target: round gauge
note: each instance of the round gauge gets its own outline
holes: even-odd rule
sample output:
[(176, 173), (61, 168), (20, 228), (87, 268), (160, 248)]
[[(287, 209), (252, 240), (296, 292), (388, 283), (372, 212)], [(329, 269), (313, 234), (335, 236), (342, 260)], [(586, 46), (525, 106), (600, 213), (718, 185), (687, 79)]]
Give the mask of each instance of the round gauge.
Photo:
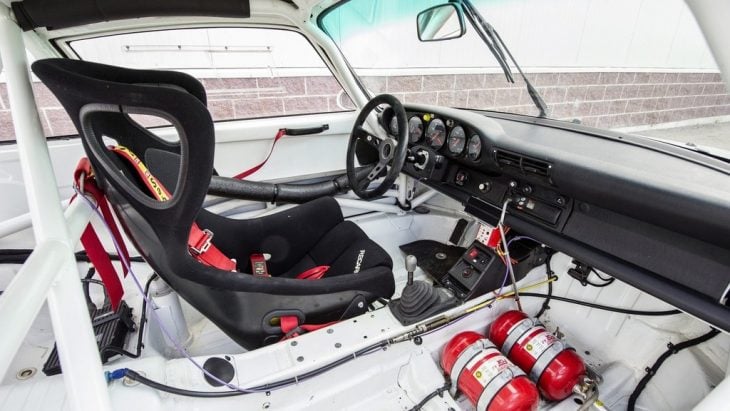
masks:
[(460, 126), (455, 126), (451, 131), (448, 138), (448, 148), (451, 153), (456, 155), (460, 154), (464, 151), (466, 144), (466, 137), (464, 129)]
[(433, 119), (429, 124), (425, 134), (426, 140), (429, 145), (433, 148), (437, 150), (441, 148), (444, 144), (446, 139), (446, 130), (445, 125), (443, 121), (439, 119)]
[(390, 131), (392, 135), (397, 137), (398, 135), (398, 123), (397, 116), (394, 114), (390, 121), (389, 126)]
[(414, 143), (418, 142), (421, 138), (423, 134), (423, 122), (418, 116), (414, 116), (410, 118), (408, 123), (409, 129), (410, 143)]
[(468, 142), (467, 153), (468, 157), (473, 161), (475, 161), (479, 159), (481, 155), (482, 148), (482, 144), (481, 140), (479, 136), (475, 134), (471, 136)]

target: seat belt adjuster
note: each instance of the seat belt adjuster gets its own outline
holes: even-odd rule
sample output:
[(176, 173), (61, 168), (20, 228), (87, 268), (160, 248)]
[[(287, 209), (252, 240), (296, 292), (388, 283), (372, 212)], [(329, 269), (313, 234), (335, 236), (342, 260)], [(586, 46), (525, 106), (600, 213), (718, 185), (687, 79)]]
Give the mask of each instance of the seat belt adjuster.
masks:
[[(204, 253), (208, 251), (212, 244), (213, 232), (208, 229), (204, 229), (199, 231), (199, 238), (195, 239), (189, 246), (190, 250), (193, 255), (199, 255)], [(193, 240), (192, 238), (189, 240)]]

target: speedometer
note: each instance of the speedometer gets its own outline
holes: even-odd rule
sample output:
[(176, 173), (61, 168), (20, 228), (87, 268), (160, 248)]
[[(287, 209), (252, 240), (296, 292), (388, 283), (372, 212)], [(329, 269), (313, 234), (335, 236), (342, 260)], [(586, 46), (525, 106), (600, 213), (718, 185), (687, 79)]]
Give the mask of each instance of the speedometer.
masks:
[(410, 143), (414, 143), (418, 142), (421, 138), (423, 134), (423, 122), (418, 116), (414, 116), (410, 118), (408, 123), (409, 129)]
[(475, 134), (470, 137), (468, 144), (467, 152), (468, 158), (472, 160), (472, 161), (476, 161), (480, 158), (482, 149), (482, 144), (481, 140), (479, 136)]
[(455, 126), (451, 131), (448, 138), (448, 148), (451, 153), (457, 155), (461, 154), (464, 150), (466, 145), (466, 137), (464, 129), (460, 126)]
[(426, 142), (433, 148), (437, 150), (441, 148), (444, 144), (446, 139), (446, 130), (445, 125), (443, 121), (439, 119), (433, 119), (429, 124), (425, 134)]

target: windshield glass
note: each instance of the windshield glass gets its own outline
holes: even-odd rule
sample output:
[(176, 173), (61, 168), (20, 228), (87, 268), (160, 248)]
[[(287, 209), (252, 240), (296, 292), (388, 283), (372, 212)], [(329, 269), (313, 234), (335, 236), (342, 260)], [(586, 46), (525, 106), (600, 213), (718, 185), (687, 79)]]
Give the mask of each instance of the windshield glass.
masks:
[[(635, 133), (671, 141), (730, 150), (730, 139), (719, 137), (729, 132), (730, 99), (713, 58), (691, 13), (683, 0), (647, 0), (642, 2), (599, 0), (589, 2), (526, 0), (472, 0), (472, 4), (501, 37), (548, 106), (547, 117), (603, 128)], [(465, 19), (466, 32), (461, 38), (427, 42), (420, 41), (417, 32), (417, 14), (423, 10), (447, 2), (443, 0), (350, 0), (338, 4), (326, 11), (319, 20), (319, 25), (335, 42), (371, 94), (391, 93), (405, 102), (497, 111), (535, 116), (539, 113), (514, 65), (510, 64), (515, 82), (509, 84), (499, 64), (469, 21)]]

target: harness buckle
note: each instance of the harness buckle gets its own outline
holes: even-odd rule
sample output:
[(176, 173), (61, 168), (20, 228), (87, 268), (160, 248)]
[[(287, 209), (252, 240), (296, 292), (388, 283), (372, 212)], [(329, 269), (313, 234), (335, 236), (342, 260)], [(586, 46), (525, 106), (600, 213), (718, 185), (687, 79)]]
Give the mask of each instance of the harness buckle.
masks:
[(196, 241), (195, 245), (189, 247), (191, 252), (195, 255), (199, 255), (204, 253), (208, 251), (212, 244), (213, 232), (208, 229), (202, 229), (202, 235), (198, 241)]

